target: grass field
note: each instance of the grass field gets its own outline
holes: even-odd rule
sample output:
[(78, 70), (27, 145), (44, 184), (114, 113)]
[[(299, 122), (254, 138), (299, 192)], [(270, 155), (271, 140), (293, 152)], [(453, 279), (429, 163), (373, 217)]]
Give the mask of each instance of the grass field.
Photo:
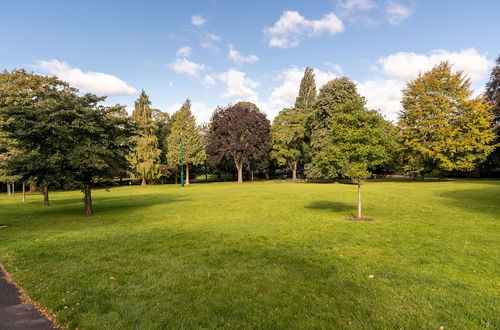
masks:
[(26, 203), (22, 203), (20, 194), (11, 199), (4, 194), (0, 197), (0, 223), (9, 226), (0, 230), (0, 261), (31, 297), (56, 315), (60, 324), (81, 329), (236, 328), (405, 328), (449, 329), (500, 328), (500, 180), (458, 180), (441, 182), (377, 181), (363, 185), (364, 215), (377, 218), (376, 222), (348, 222), (343, 219), (356, 213), (356, 186), (345, 184), (298, 184), (269, 182), (196, 184), (183, 189), (173, 185), (115, 188), (108, 192), (100, 190), (94, 192), (95, 216), (84, 217), (80, 191), (51, 193), (52, 206), (43, 209), (40, 194), (29, 195)]

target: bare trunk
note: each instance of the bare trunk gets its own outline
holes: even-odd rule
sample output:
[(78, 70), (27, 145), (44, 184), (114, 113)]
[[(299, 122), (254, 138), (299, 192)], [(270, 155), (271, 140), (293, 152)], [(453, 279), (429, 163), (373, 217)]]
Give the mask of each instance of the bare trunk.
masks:
[(238, 183), (241, 184), (243, 183), (243, 174), (242, 172), (243, 164), (239, 163), (236, 164), (238, 175)]
[(190, 184), (189, 179), (189, 166), (190, 165), (186, 164), (186, 174), (185, 185), (189, 185)]
[(85, 215), (91, 215), (93, 214), (93, 210), (91, 192), (91, 185), (85, 185), (84, 188), (84, 203)]
[(22, 201), (25, 202), (26, 200), (26, 193), (25, 184), (23, 181), (22, 186)]
[(44, 200), (44, 206), (49, 206), (49, 194), (48, 185), (49, 184), (45, 183), (42, 185)]
[(12, 197), (16, 196), (15, 195), (15, 184), (16, 183), (12, 182), (11, 193)]
[(297, 162), (294, 162), (291, 168), (292, 168), (292, 180), (294, 183), (297, 179)]
[(358, 188), (358, 218), (361, 218), (362, 216), (361, 198), (361, 182), (359, 177), (358, 179), (358, 184), (357, 182)]
[(32, 182), (31, 181), (30, 186), (29, 192), (32, 193), (36, 192), (37, 188), (36, 183)]
[(11, 187), (10, 183), (5, 184), (7, 185), (7, 193), (10, 198), (11, 195)]
[(141, 182), (141, 186), (146, 186), (147, 185), (147, 181), (146, 181), (145, 177), (142, 177)]

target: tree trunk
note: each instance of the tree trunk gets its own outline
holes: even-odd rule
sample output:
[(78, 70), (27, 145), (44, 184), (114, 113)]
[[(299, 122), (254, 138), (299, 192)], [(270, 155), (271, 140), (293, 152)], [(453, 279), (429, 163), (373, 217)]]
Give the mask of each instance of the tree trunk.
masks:
[(239, 163), (236, 164), (238, 175), (238, 183), (241, 184), (243, 183), (243, 174), (242, 172), (243, 164)]
[(26, 200), (26, 193), (25, 184), (23, 181), (22, 186), (22, 201), (25, 202)]
[(205, 182), (208, 182), (208, 170), (209, 169), (205, 168)]
[(141, 182), (141, 186), (146, 186), (147, 185), (147, 181), (146, 181), (145, 177), (142, 177)]
[(421, 181), (424, 181), (424, 174), (421, 174)]
[(12, 182), (11, 191), (11, 196), (14, 197), (15, 195), (15, 184), (16, 183)]
[(361, 218), (362, 216), (361, 196), (361, 182), (359, 177), (358, 179), (358, 184), (357, 182), (358, 188), (358, 218)]
[(8, 183), (6, 184), (7, 188), (7, 193), (10, 198), (11, 195), (11, 188), (10, 183)]
[(42, 185), (44, 200), (44, 206), (49, 206), (49, 194), (48, 185), (49, 184), (45, 183)]
[(175, 176), (174, 174), (175, 179), (175, 181), (174, 179), (176, 186), (178, 183), (178, 172), (175, 172)]
[(292, 166), (292, 180), (294, 183), (297, 179), (297, 162), (294, 162)]
[(88, 184), (84, 186), (84, 201), (85, 215), (91, 215), (93, 214), (93, 210), (91, 192), (91, 185), (88, 185)]
[(185, 185), (189, 185), (190, 184), (189, 179), (189, 166), (190, 165), (186, 164), (186, 174)]
[(32, 193), (36, 192), (37, 188), (36, 183), (32, 182), (31, 181), (30, 186), (29, 192)]

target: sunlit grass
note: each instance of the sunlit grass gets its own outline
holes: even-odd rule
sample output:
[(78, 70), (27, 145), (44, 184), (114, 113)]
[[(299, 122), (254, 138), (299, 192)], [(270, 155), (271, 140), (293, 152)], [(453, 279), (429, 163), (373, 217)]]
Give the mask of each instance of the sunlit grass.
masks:
[(13, 199), (3, 194), (0, 198), (0, 223), (9, 226), (0, 230), (0, 261), (33, 298), (55, 314), (61, 324), (82, 329), (171, 328), (339, 328), (351, 326), (357, 328), (458, 328), (499, 327), (500, 180), (460, 180), (443, 182), (378, 181), (363, 185), (364, 213), (378, 220), (372, 223), (350, 222), (343, 220), (356, 213), (356, 187), (348, 184), (299, 184), (268, 182), (194, 184), (183, 189), (173, 185), (113, 188), (110, 192), (99, 190), (94, 192), (95, 216), (84, 217), (80, 191), (51, 193), (52, 206), (43, 208), (39, 194), (30, 195), (24, 204), (19, 194)]

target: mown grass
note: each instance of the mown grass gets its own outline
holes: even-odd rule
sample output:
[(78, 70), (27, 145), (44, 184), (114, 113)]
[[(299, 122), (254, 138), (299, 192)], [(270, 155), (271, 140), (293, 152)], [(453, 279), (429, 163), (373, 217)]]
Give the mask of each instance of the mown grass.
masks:
[(19, 194), (13, 199), (4, 195), (0, 196), (0, 222), (9, 226), (0, 230), (0, 261), (33, 298), (56, 315), (59, 323), (72, 328), (87, 329), (234, 328), (429, 328), (500, 328), (499, 252), (500, 248), (500, 180), (457, 180), (442, 182), (377, 181), (363, 185), (364, 211), (367, 216), (378, 218), (374, 223), (344, 221), (356, 211), (356, 187), (348, 184), (297, 184), (268, 182), (195, 184), (182, 189), (172, 185), (115, 188), (108, 192), (100, 190), (94, 192), (95, 216), (83, 217), (80, 191), (51, 193), (52, 206), (42, 208), (40, 195), (30, 195), (24, 204)]

